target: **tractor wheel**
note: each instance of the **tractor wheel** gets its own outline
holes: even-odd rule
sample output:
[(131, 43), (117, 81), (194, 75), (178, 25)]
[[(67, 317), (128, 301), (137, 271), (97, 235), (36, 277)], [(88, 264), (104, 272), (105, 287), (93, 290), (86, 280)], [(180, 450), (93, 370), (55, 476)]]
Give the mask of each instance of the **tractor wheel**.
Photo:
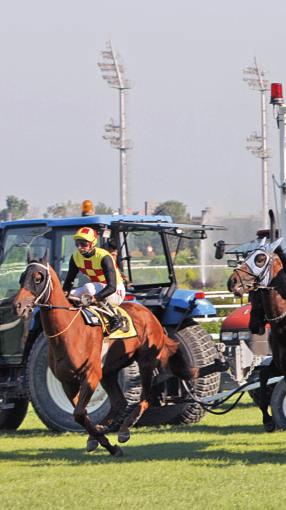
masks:
[[(179, 341), (184, 358), (190, 367), (202, 367), (211, 364), (218, 356), (218, 354), (211, 336), (199, 325), (193, 325), (185, 328), (177, 332), (175, 336)], [(209, 375), (198, 379), (195, 383), (193, 388), (195, 396), (200, 399), (209, 396), (215, 395), (219, 391), (220, 383), (220, 373), (216, 373)], [(178, 415), (171, 419), (169, 423), (175, 424), (182, 423), (190, 424), (199, 422), (206, 412), (199, 404), (195, 402), (183, 404)]]
[[(60, 432), (69, 431), (83, 431), (82, 427), (74, 421), (73, 414), (73, 408), (66, 396), (64, 392), (61, 384), (56, 378), (48, 367), (48, 344), (44, 333), (41, 333), (35, 342), (32, 348), (28, 359), (26, 376), (30, 397), (34, 410), (41, 420), (49, 429)], [(88, 415), (94, 423), (100, 422), (106, 415), (111, 407), (106, 393), (100, 384), (99, 384), (87, 408)], [(128, 392), (129, 386), (133, 386), (131, 365), (124, 375), (124, 391)]]
[(277, 429), (286, 429), (286, 384), (284, 379), (281, 379), (275, 386), (273, 391), (270, 404), (271, 404), (272, 414)]
[(27, 413), (29, 401), (27, 398), (11, 398), (7, 400), (6, 399), (5, 404), (14, 404), (13, 408), (0, 410), (0, 430), (16, 430), (20, 426), (24, 419)]

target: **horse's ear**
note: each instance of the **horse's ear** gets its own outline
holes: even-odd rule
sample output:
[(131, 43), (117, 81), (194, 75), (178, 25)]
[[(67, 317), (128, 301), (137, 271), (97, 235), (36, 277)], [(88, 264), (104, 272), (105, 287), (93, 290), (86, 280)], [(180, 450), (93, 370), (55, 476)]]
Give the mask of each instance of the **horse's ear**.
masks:
[(27, 264), (30, 264), (32, 260), (32, 258), (30, 250), (28, 250), (27, 255)]
[(41, 263), (45, 265), (46, 265), (49, 259), (49, 251), (47, 247), (43, 256), (40, 260)]
[(269, 245), (270, 250), (273, 252), (274, 252), (281, 243), (283, 239), (283, 237), (281, 237)]

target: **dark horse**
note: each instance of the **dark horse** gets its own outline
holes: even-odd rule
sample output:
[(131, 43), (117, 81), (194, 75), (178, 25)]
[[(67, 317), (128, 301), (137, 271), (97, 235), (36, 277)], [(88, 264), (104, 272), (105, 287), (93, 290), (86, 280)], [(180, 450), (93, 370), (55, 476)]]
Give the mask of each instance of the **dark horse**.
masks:
[(263, 423), (266, 431), (270, 432), (275, 429), (275, 424), (272, 418), (268, 412), (269, 401), (267, 391), (267, 382), (270, 377), (279, 376), (283, 375), (286, 381), (286, 276), (281, 259), (274, 251), (278, 247), (282, 240), (281, 238), (270, 244), (265, 244), (265, 241), (254, 251), (248, 256), (239, 268), (235, 269), (228, 281), (228, 289), (236, 295), (241, 296), (246, 292), (251, 292), (252, 296), (251, 298), (252, 306), (250, 321), (257, 324), (257, 316), (254, 314), (259, 314), (258, 323), (268, 322), (271, 327), (271, 332), (269, 337), (269, 341), (272, 353), (272, 360), (270, 364), (262, 368), (260, 372), (260, 406), (263, 416)]
[[(98, 442), (113, 455), (122, 455), (122, 451), (117, 445), (112, 446), (104, 434), (110, 430), (113, 423), (118, 415), (122, 416), (127, 403), (118, 383), (118, 372), (135, 360), (138, 364), (141, 378), (142, 390), (140, 401), (131, 414), (124, 418), (118, 433), (118, 440), (125, 443), (130, 437), (129, 427), (136, 423), (149, 405), (153, 371), (158, 366), (168, 366), (176, 377), (187, 380), (200, 377), (225, 368), (216, 363), (200, 368), (191, 367), (184, 359), (177, 341), (170, 339), (165, 333), (159, 321), (149, 310), (140, 304), (125, 303), (121, 306), (128, 312), (132, 319), (137, 333), (137, 337), (121, 340), (110, 340), (103, 368), (101, 360), (103, 333), (101, 326), (86, 326), (80, 310), (73, 309), (64, 294), (58, 276), (45, 259), (29, 261), (27, 267), (20, 280), (21, 287), (14, 301), (18, 316), (27, 316), (34, 306), (40, 305), (41, 322), (48, 341), (48, 363), (55, 376), (62, 384), (64, 391), (74, 408), (74, 419), (86, 429), (89, 435), (88, 442), (88, 450), (95, 449)], [(102, 424), (94, 425), (87, 414), (86, 408), (100, 380), (109, 397), (112, 409)]]

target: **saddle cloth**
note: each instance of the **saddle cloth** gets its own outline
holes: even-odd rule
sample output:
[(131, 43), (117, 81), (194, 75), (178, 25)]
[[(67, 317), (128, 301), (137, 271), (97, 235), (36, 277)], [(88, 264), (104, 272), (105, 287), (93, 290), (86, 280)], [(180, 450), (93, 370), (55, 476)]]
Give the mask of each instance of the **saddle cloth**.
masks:
[(120, 328), (110, 334), (108, 329), (109, 325), (108, 319), (104, 313), (98, 311), (98, 309), (93, 307), (92, 305), (81, 310), (83, 316), (85, 320), (86, 324), (93, 326), (101, 326), (103, 330), (104, 335), (109, 337), (109, 339), (114, 339), (131, 338), (137, 336), (137, 332), (133, 323), (133, 321), (129, 314), (122, 308), (118, 306), (113, 307), (118, 315), (124, 316), (124, 322), (128, 324), (129, 330), (126, 332)]

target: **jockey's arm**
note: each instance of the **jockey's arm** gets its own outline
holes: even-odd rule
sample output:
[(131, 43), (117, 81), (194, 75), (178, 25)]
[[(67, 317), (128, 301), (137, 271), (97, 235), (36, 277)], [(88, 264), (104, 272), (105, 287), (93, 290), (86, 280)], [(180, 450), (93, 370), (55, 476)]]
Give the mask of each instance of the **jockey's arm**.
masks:
[(110, 295), (114, 293), (116, 290), (117, 285), (116, 284), (116, 274), (113, 260), (111, 256), (107, 255), (102, 258), (101, 265), (106, 281), (106, 286), (98, 293), (95, 296), (98, 301), (100, 301), (106, 298)]
[(74, 281), (79, 271), (79, 270), (74, 261), (73, 256), (71, 256), (69, 263), (68, 273), (67, 273), (63, 287), (64, 292), (65, 292), (69, 293), (73, 286)]

